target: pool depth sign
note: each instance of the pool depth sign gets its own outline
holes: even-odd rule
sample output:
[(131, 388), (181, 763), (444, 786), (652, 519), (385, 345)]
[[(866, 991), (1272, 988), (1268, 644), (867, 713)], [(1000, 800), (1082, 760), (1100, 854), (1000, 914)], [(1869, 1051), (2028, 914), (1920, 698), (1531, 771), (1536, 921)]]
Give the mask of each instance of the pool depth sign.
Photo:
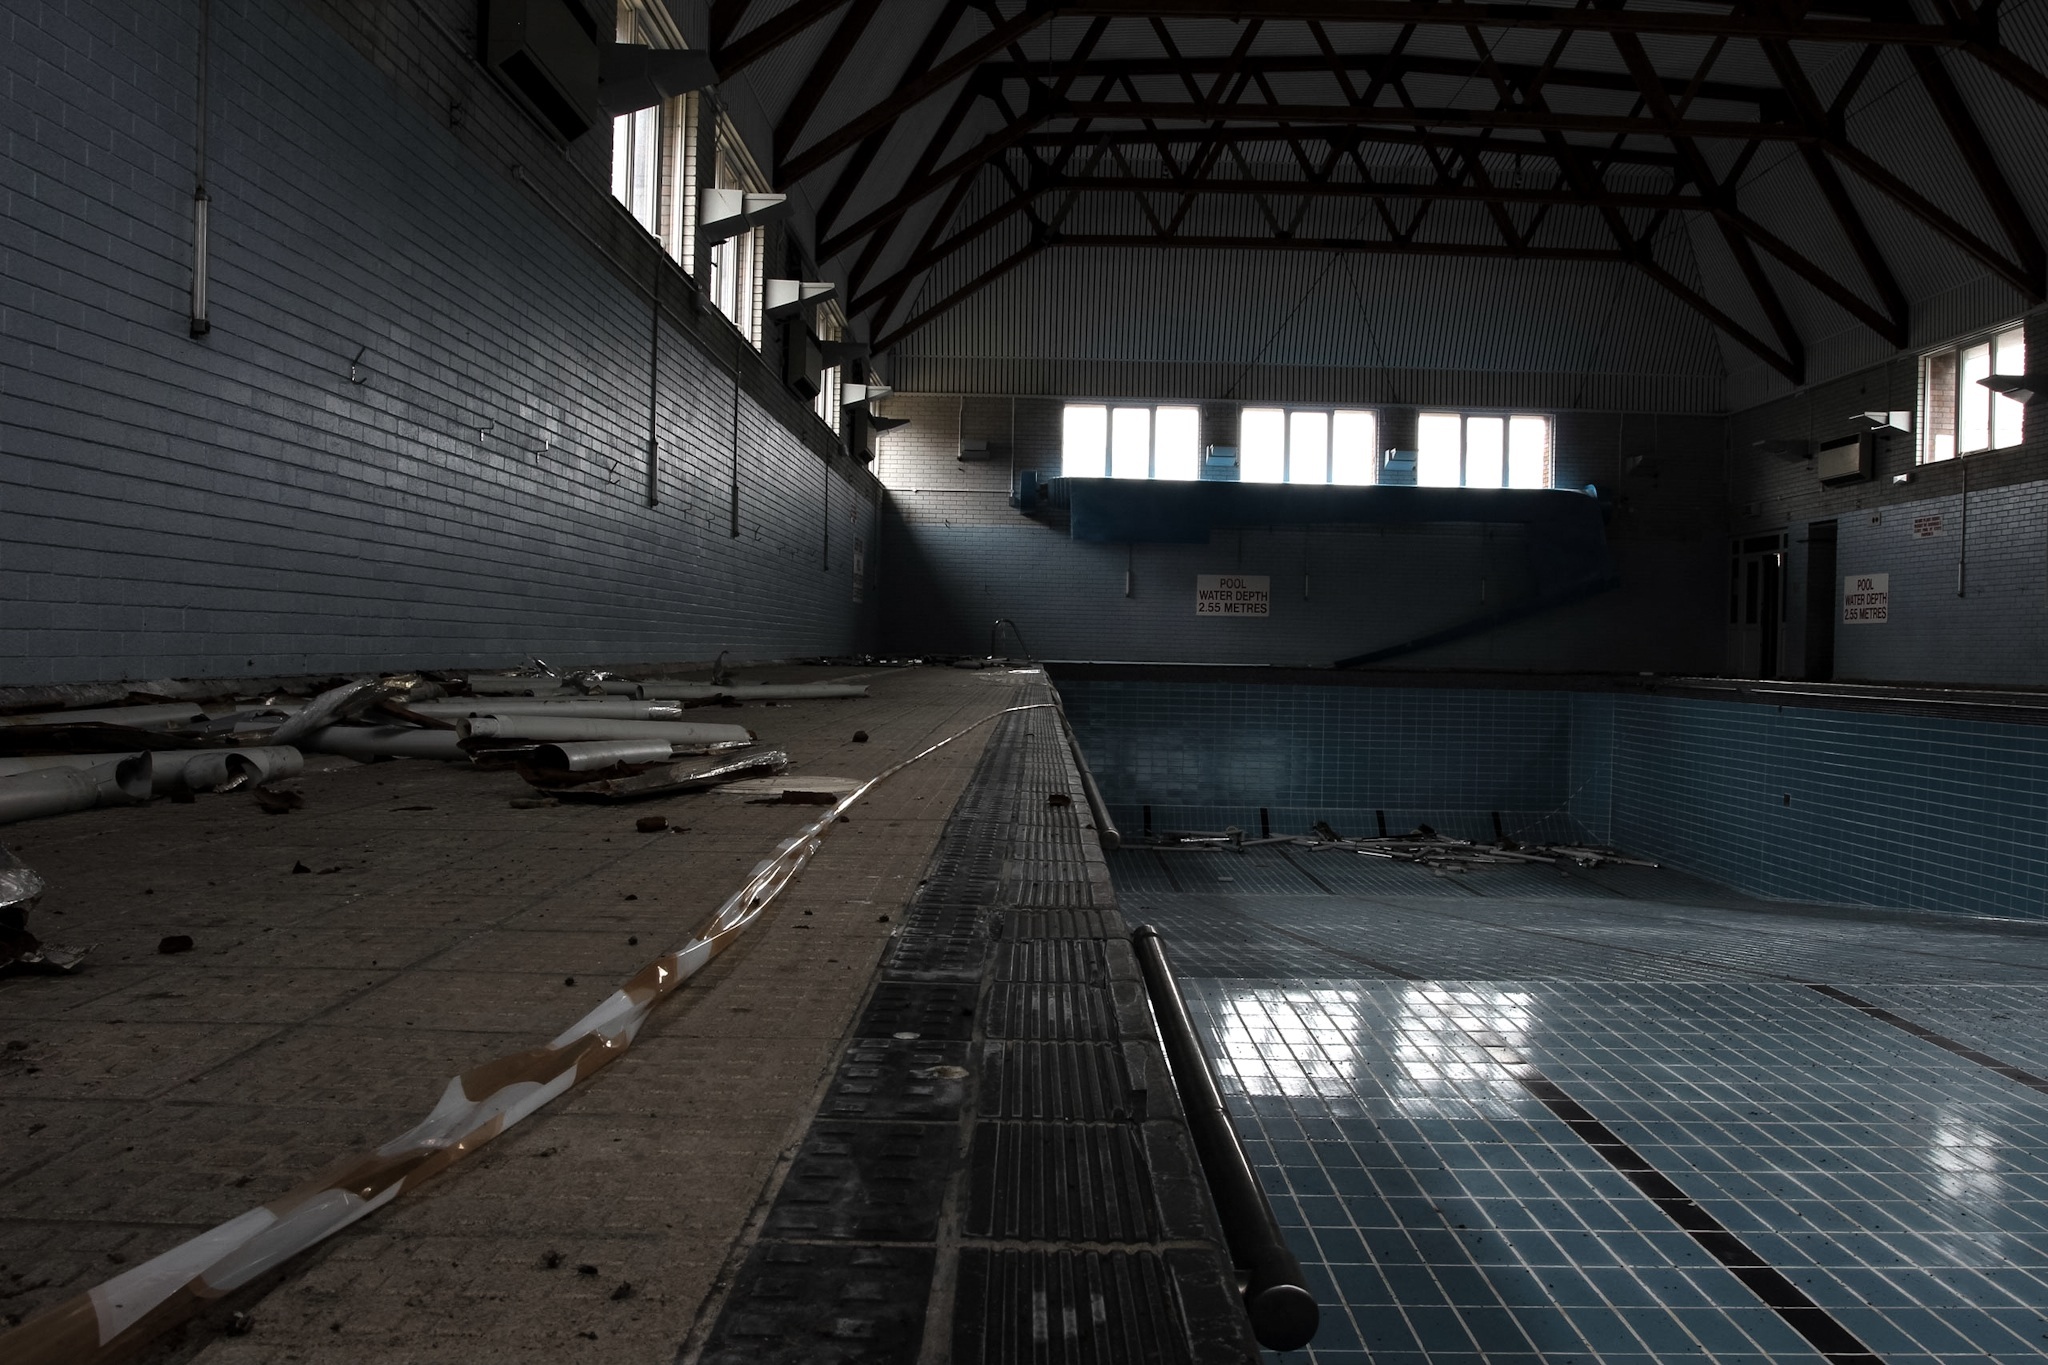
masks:
[(1213, 575), (1197, 574), (1196, 614), (1209, 616), (1267, 617), (1270, 613), (1270, 577), (1261, 575)]

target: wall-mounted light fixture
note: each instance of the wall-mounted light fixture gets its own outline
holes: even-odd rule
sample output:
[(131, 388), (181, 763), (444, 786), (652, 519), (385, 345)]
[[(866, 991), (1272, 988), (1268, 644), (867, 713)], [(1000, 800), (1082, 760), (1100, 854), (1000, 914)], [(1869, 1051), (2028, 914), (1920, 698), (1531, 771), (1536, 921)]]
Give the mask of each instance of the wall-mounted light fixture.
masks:
[(888, 396), (894, 392), (892, 388), (882, 385), (849, 382), (842, 385), (842, 405), (849, 407), (874, 401)]
[(836, 283), (769, 278), (764, 281), (764, 312), (768, 319), (783, 319), (795, 316), (806, 310), (823, 304), (836, 296)]
[(2048, 392), (2048, 375), (2025, 374), (2021, 375), (1998, 374), (1976, 379), (1976, 383), (1994, 392), (2021, 403), (2030, 403), (2037, 395)]
[(748, 192), (740, 190), (711, 188), (701, 191), (699, 232), (706, 241), (715, 244), (738, 236), (752, 228), (787, 216), (790, 206), (786, 195)]
[(1871, 423), (1875, 430), (1893, 430), (1910, 433), (1912, 429), (1912, 412), (1901, 410), (1867, 411), (1850, 415), (1852, 420), (1860, 418)]
[(642, 44), (612, 43), (600, 48), (598, 96), (602, 111), (611, 116), (625, 115), (716, 83), (717, 70), (708, 52), (689, 49), (654, 49)]

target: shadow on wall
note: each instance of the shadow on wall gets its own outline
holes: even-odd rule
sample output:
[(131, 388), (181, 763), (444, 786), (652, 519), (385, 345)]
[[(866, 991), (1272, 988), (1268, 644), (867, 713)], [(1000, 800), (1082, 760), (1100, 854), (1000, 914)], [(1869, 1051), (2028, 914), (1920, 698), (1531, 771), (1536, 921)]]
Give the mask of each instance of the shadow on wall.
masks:
[[(1251, 527), (1216, 532), (1205, 545), (1112, 545), (1070, 541), (1062, 531), (1021, 518), (1004, 525), (948, 525), (909, 521), (894, 497), (887, 503), (884, 638), (891, 653), (985, 653), (991, 620), (1014, 618), (1039, 657), (1077, 660), (1325, 665), (1499, 612), (1535, 596), (1525, 531), (1515, 527)], [(1720, 658), (1719, 586), (1724, 552), (1718, 542), (1623, 542), (1614, 546), (1619, 588), (1402, 659), (1402, 665), (1577, 671), (1710, 672)], [(1197, 614), (1197, 578), (1205, 574), (1266, 578), (1268, 616), (1216, 618)]]

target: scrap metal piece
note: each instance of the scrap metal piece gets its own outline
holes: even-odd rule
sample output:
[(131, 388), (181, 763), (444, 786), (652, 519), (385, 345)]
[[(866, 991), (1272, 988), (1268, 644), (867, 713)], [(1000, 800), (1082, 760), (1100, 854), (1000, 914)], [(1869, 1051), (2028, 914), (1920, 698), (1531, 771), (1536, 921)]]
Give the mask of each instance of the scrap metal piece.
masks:
[(449, 761), (462, 760), (469, 756), (459, 744), (456, 730), (428, 729), (402, 725), (328, 725), (309, 734), (298, 746), (312, 751), (336, 754), (366, 762), (384, 758), (406, 757)]
[(788, 766), (788, 755), (780, 750), (771, 750), (708, 766), (698, 762), (678, 762), (637, 774), (548, 789), (560, 799), (575, 801), (623, 801), (702, 790), (740, 779), (779, 772)]
[(7, 850), (0, 847), (0, 968), (21, 967), (63, 972), (75, 971), (90, 950), (45, 944), (27, 929), (26, 920), (47, 888), (44, 879)]
[(456, 734), (462, 740), (527, 741), (533, 743), (634, 739), (657, 739), (684, 744), (752, 743), (755, 737), (746, 727), (695, 722), (592, 719), (546, 715), (503, 715), (484, 714), (459, 719)]

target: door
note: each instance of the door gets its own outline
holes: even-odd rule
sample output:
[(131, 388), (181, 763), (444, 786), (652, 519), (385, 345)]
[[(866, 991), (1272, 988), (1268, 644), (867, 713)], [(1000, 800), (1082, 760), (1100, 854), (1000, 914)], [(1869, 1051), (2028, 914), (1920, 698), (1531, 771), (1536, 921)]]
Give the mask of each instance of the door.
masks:
[(1784, 641), (1785, 599), (1785, 533), (1781, 531), (1731, 540), (1729, 595), (1729, 673), (1740, 677), (1773, 678), (1780, 676)]
[(1831, 681), (1833, 676), (1838, 574), (1837, 539), (1837, 521), (1829, 520), (1807, 523), (1808, 568), (1804, 607), (1804, 677), (1809, 680)]

